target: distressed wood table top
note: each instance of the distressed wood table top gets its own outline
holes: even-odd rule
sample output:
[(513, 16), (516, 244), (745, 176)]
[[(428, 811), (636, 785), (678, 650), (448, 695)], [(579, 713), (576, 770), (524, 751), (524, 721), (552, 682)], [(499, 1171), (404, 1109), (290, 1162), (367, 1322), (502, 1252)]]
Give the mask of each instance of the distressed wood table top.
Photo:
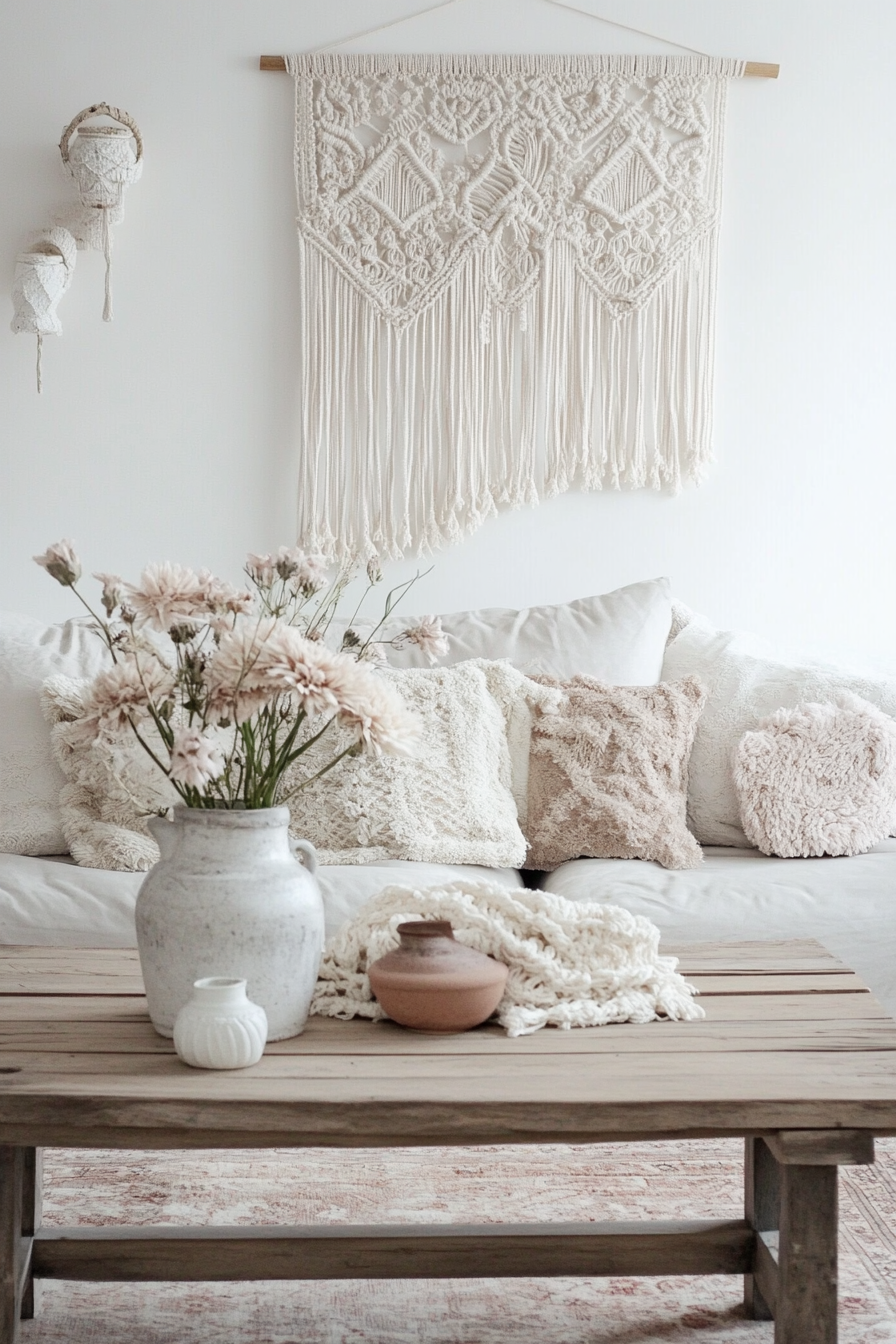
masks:
[(457, 1035), (432, 1037), (385, 1023), (311, 1019), (304, 1035), (270, 1045), (258, 1066), (234, 1072), (195, 1071), (178, 1061), (171, 1042), (156, 1035), (147, 1014), (136, 951), (0, 948), (0, 1144), (152, 1146), (368, 1145), (571, 1141), (760, 1133), (786, 1129), (855, 1127), (880, 1133), (896, 1132), (896, 1025), (855, 974), (813, 940), (664, 947), (699, 993), (705, 1021), (541, 1031), (511, 1040), (496, 1025)]
[[(33, 1316), (35, 1277), (104, 1281), (523, 1276), (645, 1274), (743, 1274), (745, 1311), (750, 1318), (774, 1318), (774, 1344), (837, 1344), (837, 1167), (874, 1161), (874, 1134), (896, 1132), (896, 1026), (859, 978), (813, 941), (697, 945), (677, 950), (683, 971), (699, 990), (706, 1020), (538, 1032), (512, 1041), (493, 1025), (455, 1036), (426, 1037), (393, 1025), (312, 1019), (302, 1036), (270, 1045), (259, 1065), (232, 1073), (191, 1070), (149, 1024), (136, 952), (0, 948), (0, 1344), (17, 1344), (19, 1319)], [(745, 1218), (664, 1222), (229, 1228), (40, 1227), (40, 1146), (60, 1145), (128, 1148), (585, 1142), (729, 1134), (745, 1136)]]

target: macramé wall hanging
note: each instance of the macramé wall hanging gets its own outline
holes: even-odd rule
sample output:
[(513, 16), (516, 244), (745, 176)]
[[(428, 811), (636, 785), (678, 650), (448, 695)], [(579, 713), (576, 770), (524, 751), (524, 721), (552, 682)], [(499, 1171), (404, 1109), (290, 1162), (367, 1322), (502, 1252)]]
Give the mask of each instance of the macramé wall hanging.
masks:
[(437, 548), (475, 529), (500, 507), (529, 503), (571, 488), (642, 487), (674, 489), (699, 480), (711, 457), (714, 298), (727, 80), (745, 73), (746, 62), (702, 56), (583, 56), (341, 55), (318, 53), (281, 58), (295, 81), (295, 165), (301, 274), (302, 399), (299, 537), (326, 555), (395, 557)]
[[(79, 200), (63, 211), (54, 225), (34, 234), (28, 250), (18, 254), (12, 292), (14, 308), (11, 331), (37, 336), (37, 392), (42, 392), (42, 337), (63, 332), (56, 308), (71, 282), (78, 249), (95, 248), (104, 252), (106, 268), (103, 320), (112, 321), (111, 261), (112, 227), (123, 219), (123, 190), (142, 175), (143, 141), (136, 123), (126, 112), (102, 102), (81, 111), (64, 130), (59, 147), (65, 169), (77, 187)], [(84, 126), (88, 119), (103, 115), (120, 124)]]

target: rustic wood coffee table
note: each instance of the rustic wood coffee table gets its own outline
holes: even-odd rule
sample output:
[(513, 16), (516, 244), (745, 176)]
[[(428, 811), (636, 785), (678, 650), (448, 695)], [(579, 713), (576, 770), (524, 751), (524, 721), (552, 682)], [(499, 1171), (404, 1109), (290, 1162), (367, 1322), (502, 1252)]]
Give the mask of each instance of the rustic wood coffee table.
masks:
[[(425, 1037), (391, 1025), (313, 1019), (302, 1037), (272, 1045), (257, 1067), (227, 1074), (184, 1067), (149, 1024), (135, 952), (2, 948), (0, 954), (0, 1343), (15, 1341), (19, 1318), (34, 1315), (33, 1277), (91, 1280), (225, 1280), (731, 1273), (745, 1276), (747, 1313), (775, 1321), (775, 1344), (832, 1344), (837, 1335), (837, 1165), (873, 1162), (873, 1135), (896, 1132), (896, 1026), (854, 974), (814, 942), (706, 944), (678, 950), (682, 969), (701, 991), (706, 1021), (542, 1032), (512, 1041), (494, 1026), (453, 1037)], [(429, 1226), (40, 1229), (40, 1147), (186, 1148), (583, 1143), (731, 1135), (746, 1137), (745, 1218), (737, 1221)]]

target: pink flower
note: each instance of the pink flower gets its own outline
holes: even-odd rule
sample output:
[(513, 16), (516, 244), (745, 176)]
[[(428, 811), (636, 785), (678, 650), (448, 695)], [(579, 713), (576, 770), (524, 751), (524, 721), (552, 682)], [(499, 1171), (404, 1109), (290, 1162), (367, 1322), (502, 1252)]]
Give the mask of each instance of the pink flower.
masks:
[(138, 722), (148, 717), (150, 704), (159, 705), (173, 692), (175, 675), (155, 657), (145, 656), (139, 659), (127, 657), (99, 674), (90, 685), (84, 699), (84, 714), (75, 725), (75, 734), (80, 741), (89, 743), (99, 736), (113, 736), (124, 731), (134, 722)]
[(294, 627), (280, 621), (272, 633), (266, 649), (267, 674), (280, 691), (288, 693), (309, 716), (338, 710), (340, 704), (339, 695), (343, 661), (351, 664), (352, 660), (330, 650), (324, 643), (306, 638)]
[(247, 557), (245, 568), (250, 579), (261, 588), (269, 588), (273, 583), (277, 573), (274, 559), (270, 554), (260, 555), (249, 553)]
[(398, 645), (406, 641), (418, 647), (428, 663), (433, 664), (440, 658), (446, 656), (449, 651), (449, 641), (442, 629), (440, 617), (424, 616), (417, 626), (405, 630), (398, 638)]
[(218, 744), (194, 728), (182, 727), (175, 729), (170, 759), (170, 778), (175, 782), (204, 792), (209, 782), (219, 777), (224, 771), (224, 759)]
[(307, 555), (299, 547), (291, 548), (281, 546), (273, 560), (275, 568), (280, 577), (285, 580), (291, 580), (294, 588), (309, 597), (327, 585), (327, 564), (324, 558), (318, 555)]
[(216, 577), (206, 570), (201, 570), (197, 577), (201, 587), (201, 598), (209, 612), (219, 616), (227, 614), (251, 615), (255, 600), (252, 594), (245, 590), (238, 590), (225, 581)]
[(139, 586), (128, 585), (131, 605), (136, 612), (139, 625), (147, 624), (165, 633), (174, 623), (204, 618), (206, 614), (202, 581), (194, 571), (178, 564), (164, 562), (147, 566), (142, 573)]
[(42, 567), (63, 586), (72, 586), (81, 578), (82, 568), (71, 541), (67, 539), (63, 540), (48, 547), (43, 555), (33, 557), (36, 563)]
[(346, 677), (337, 722), (351, 733), (364, 752), (377, 755), (411, 756), (415, 753), (420, 734), (420, 720), (408, 710), (399, 692), (374, 671), (351, 659), (347, 659), (353, 677)]
[(271, 703), (280, 689), (269, 675), (270, 651), (267, 644), (281, 623), (274, 618), (250, 619), (238, 617), (231, 628), (224, 630), (206, 673), (208, 716), (213, 721), (232, 720), (240, 725)]
[(92, 577), (102, 583), (103, 587), (102, 596), (102, 603), (108, 616), (111, 616), (116, 607), (120, 604), (124, 595), (124, 581), (117, 575), (99, 572), (94, 573)]

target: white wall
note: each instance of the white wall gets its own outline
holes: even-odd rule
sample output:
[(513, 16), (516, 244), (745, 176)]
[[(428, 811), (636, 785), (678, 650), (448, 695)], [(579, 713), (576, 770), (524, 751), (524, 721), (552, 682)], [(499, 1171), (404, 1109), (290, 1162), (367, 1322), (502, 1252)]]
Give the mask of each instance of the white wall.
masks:
[[(34, 341), (0, 330), (0, 606), (57, 617), (70, 612), (68, 599), (28, 558), (60, 535), (75, 537), (89, 567), (134, 575), (147, 559), (180, 559), (238, 577), (244, 552), (294, 540), (297, 287), (291, 152), (291, 81), (256, 69), (259, 53), (304, 49), (413, 11), (418, 0), (177, 0), (5, 0), (0, 20), (0, 270), (11, 280), (16, 251), (67, 195), (56, 146), (62, 126), (83, 106), (103, 98), (133, 113), (147, 139), (145, 177), (130, 190), (115, 242), (115, 322), (101, 323), (102, 257), (80, 253), (75, 282), (61, 308), (65, 336), (45, 344), (43, 396), (34, 394)], [(753, 628), (769, 637), (896, 664), (896, 435), (894, 431), (894, 268), (896, 221), (892, 72), (896, 59), (896, 6), (858, 0), (577, 0), (614, 17), (711, 53), (782, 62), (780, 81), (735, 81), (730, 93), (720, 277), (716, 395), (716, 466), (705, 486), (672, 499), (648, 492), (565, 497), (493, 520), (464, 544), (440, 555), (412, 604), (419, 610), (560, 600), (666, 572), (683, 599), (722, 623)], [(459, 0), (454, 6), (344, 49), (562, 51), (671, 49), (533, 0)]]

